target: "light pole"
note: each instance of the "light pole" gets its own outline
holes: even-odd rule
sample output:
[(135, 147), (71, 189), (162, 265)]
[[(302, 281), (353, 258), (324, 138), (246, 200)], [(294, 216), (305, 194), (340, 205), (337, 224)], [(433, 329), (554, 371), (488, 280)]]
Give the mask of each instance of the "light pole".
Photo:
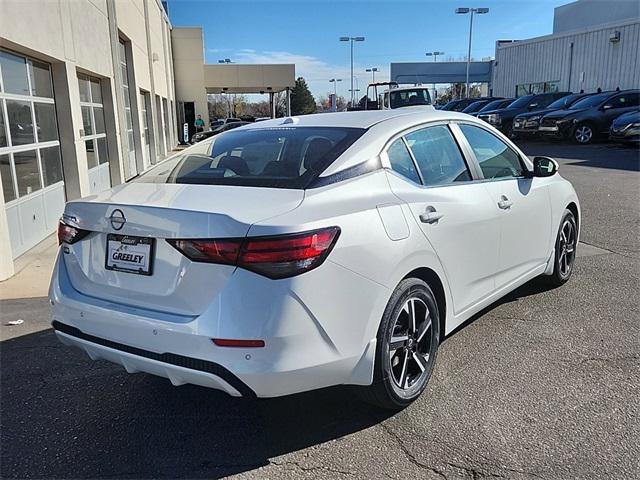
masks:
[(372, 73), (372, 83), (375, 83), (375, 73), (379, 71), (380, 70), (376, 67), (371, 67), (373, 68), (367, 68), (366, 71)]
[[(425, 55), (429, 57), (433, 56), (434, 58), (434, 63), (437, 63), (437, 56), (440, 55), (444, 55), (445, 52), (441, 51), (434, 51), (432, 52), (426, 52)], [(435, 81), (433, 84), (434, 100), (434, 102), (437, 96), (436, 85)]]
[(333, 110), (333, 111), (337, 111), (337, 82), (341, 82), (342, 80), (343, 79), (339, 79), (333, 78), (328, 81), (331, 83), (333, 83), (334, 87), (334, 98), (332, 106)]
[[(358, 101), (357, 95), (354, 94), (357, 94), (355, 93), (360, 91), (359, 86), (359, 80), (357, 76), (352, 76), (351, 86), (352, 84), (351, 95), (352, 99), (351, 104), (353, 108), (354, 102)], [(353, 87), (353, 83), (355, 79), (355, 90)]]
[(339, 79), (333, 78), (329, 80), (329, 82), (334, 84), (334, 96), (337, 100), (337, 82), (341, 82), (342, 80), (343, 79)]
[(365, 37), (351, 37), (345, 36), (339, 38), (339, 41), (344, 42), (350, 42), (350, 53), (351, 75), (351, 90), (350, 88), (351, 96), (351, 104), (353, 107), (353, 92), (354, 94), (353, 85), (353, 42), (361, 42), (365, 41)]
[(474, 13), (481, 14), (485, 14), (489, 12), (489, 8), (457, 8), (455, 11), (456, 14), (470, 14), (470, 23), (469, 38), (468, 51), (466, 73), (466, 97), (469, 98), (469, 73), (470, 65), (471, 49), (472, 37), (473, 19)]

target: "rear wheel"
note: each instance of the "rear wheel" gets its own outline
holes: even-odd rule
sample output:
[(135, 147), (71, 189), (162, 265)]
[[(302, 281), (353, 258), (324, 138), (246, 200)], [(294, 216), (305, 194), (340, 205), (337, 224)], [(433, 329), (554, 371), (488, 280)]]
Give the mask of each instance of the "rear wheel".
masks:
[(424, 390), (431, 375), (436, 359), (439, 340), (439, 313), (434, 294), (428, 285), (420, 279), (410, 278), (402, 281), (395, 290), (387, 306), (378, 332), (373, 384), (359, 391), (365, 401), (387, 409), (402, 409), (414, 401)]
[(580, 123), (574, 127), (572, 133), (572, 138), (575, 143), (580, 144), (587, 144), (592, 143), (595, 139), (595, 132), (593, 128), (590, 124), (586, 123)]
[(546, 281), (553, 286), (560, 286), (567, 282), (571, 276), (575, 262), (577, 245), (577, 226), (574, 214), (569, 209), (565, 210), (555, 244), (554, 270), (552, 275), (545, 277)]

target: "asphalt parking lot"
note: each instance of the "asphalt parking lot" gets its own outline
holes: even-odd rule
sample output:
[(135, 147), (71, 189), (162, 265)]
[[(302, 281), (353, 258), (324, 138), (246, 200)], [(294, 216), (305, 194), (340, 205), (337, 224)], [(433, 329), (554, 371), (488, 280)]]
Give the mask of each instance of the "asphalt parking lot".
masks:
[[(549, 290), (535, 282), (525, 285), (466, 324), (442, 343), (434, 375), (424, 395), (412, 406), (394, 415), (360, 404), (344, 386), (280, 399), (253, 401), (233, 399), (221, 393), (197, 387), (174, 387), (166, 380), (143, 374), (130, 375), (107, 362), (92, 362), (82, 352), (60, 345), (47, 325), (46, 297), (0, 301), (1, 419), (2, 440), (0, 464), (2, 478), (210, 478), (236, 474), (241, 478), (507, 478), (511, 479), (640, 478), (640, 160), (638, 149), (601, 144), (586, 147), (523, 141), (522, 147), (528, 155), (550, 155), (560, 160), (561, 174), (572, 181), (582, 202), (582, 237), (573, 279), (561, 289)], [(4, 325), (18, 316), (26, 322), (17, 328)]]

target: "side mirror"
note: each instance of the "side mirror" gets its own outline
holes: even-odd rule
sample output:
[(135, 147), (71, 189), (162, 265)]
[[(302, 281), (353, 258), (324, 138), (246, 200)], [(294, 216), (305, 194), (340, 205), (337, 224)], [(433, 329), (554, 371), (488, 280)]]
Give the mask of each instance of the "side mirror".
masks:
[(556, 174), (558, 170), (558, 166), (557, 162), (553, 159), (549, 157), (538, 156), (533, 159), (533, 163), (534, 167), (533, 176), (538, 177), (547, 177), (552, 176)]

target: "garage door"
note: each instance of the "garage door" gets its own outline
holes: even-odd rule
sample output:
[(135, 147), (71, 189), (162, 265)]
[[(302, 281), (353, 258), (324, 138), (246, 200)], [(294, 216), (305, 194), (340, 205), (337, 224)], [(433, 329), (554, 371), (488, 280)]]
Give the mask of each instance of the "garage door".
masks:
[(58, 221), (64, 208), (65, 198), (62, 165), (50, 66), (46, 63), (4, 50), (0, 50), (0, 172), (13, 258), (21, 255), (56, 230)]
[(78, 79), (80, 95), (80, 101), (83, 123), (83, 134), (82, 138), (85, 144), (89, 182), (89, 193), (94, 194), (110, 188), (111, 184), (109, 168), (109, 160), (106, 135), (105, 120), (100, 79), (78, 73)]

